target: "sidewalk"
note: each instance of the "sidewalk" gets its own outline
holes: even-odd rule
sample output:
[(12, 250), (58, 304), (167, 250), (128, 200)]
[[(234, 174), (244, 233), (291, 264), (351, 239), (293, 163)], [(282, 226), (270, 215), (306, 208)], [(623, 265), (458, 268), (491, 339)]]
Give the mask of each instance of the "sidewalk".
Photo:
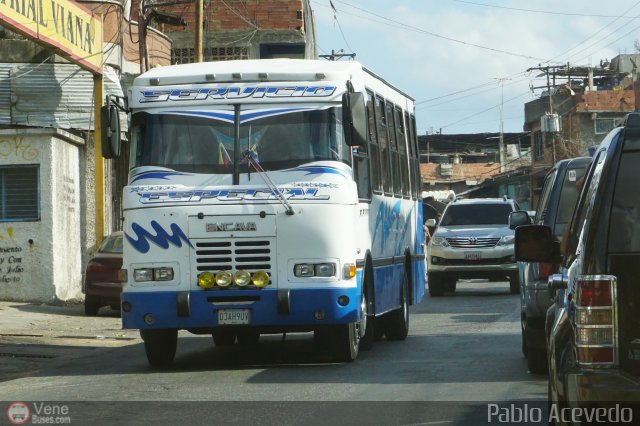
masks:
[(111, 310), (107, 307), (101, 309), (97, 317), (86, 317), (82, 304), (72, 304), (60, 306), (0, 301), (0, 382), (32, 374), (37, 371), (49, 360), (57, 358), (72, 358), (85, 355), (88, 351), (100, 347), (109, 347), (122, 346), (141, 342), (138, 331), (134, 330), (121, 330), (119, 312)]

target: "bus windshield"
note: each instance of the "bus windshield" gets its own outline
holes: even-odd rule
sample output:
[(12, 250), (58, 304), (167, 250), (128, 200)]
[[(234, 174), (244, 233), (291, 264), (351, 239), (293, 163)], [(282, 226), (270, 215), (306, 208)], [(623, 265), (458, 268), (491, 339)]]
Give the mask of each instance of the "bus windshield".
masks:
[(234, 170), (235, 151), (239, 150), (238, 160), (239, 172), (243, 172), (249, 166), (244, 155), (248, 150), (253, 153), (264, 170), (280, 170), (294, 167), (314, 161), (338, 161), (351, 165), (351, 154), (343, 136), (341, 107), (305, 107), (292, 110), (288, 108), (243, 110), (240, 114), (240, 136), (237, 142), (235, 134), (235, 114), (233, 110), (210, 111), (174, 111), (159, 113), (138, 112), (132, 116), (131, 137), (131, 167), (157, 166), (185, 172), (216, 174), (231, 174)]

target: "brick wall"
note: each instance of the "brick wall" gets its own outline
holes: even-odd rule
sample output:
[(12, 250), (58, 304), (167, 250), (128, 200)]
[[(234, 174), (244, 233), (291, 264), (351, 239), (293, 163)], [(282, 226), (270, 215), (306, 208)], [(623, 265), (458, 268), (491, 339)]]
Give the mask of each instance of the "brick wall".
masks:
[(618, 111), (629, 112), (635, 110), (635, 95), (634, 90), (615, 90), (591, 91), (575, 94), (576, 106), (576, 112)]
[[(281, 29), (300, 30), (304, 28), (302, 16), (303, 5), (302, 0), (257, 0), (250, 2), (246, 2), (234, 0), (213, 0), (205, 2), (203, 15), (205, 31), (224, 31), (258, 29)], [(161, 6), (160, 10), (183, 18), (188, 25), (184, 28), (177, 26), (165, 26), (164, 31), (176, 32), (181, 31), (194, 32), (196, 20), (194, 3)], [(132, 20), (138, 20), (138, 0), (132, 0)]]
[(439, 182), (449, 180), (453, 181), (466, 180), (475, 180), (479, 183), (487, 178), (500, 173), (500, 168), (498, 163), (479, 163), (453, 164), (453, 176), (450, 178), (443, 178), (440, 174), (440, 169), (439, 164), (433, 163), (421, 163), (420, 166), (422, 182), (428, 182), (437, 181)]

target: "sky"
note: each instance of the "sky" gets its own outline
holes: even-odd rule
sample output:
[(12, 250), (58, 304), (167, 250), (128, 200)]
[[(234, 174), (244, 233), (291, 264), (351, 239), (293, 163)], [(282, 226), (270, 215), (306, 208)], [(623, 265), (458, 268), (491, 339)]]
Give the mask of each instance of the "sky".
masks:
[(574, 66), (600, 66), (601, 60), (610, 60), (619, 54), (638, 53), (634, 45), (640, 41), (640, 0), (598, 0), (464, 0), (310, 0), (315, 14), (319, 55), (335, 52), (356, 53), (355, 59), (415, 99), (418, 133), (468, 134), (466, 133), (500, 132), (501, 122), (504, 132), (522, 132), (524, 120), (524, 104), (539, 97), (543, 89), (530, 89), (547, 83), (537, 70), (526, 72), (532, 67), (567, 64)]

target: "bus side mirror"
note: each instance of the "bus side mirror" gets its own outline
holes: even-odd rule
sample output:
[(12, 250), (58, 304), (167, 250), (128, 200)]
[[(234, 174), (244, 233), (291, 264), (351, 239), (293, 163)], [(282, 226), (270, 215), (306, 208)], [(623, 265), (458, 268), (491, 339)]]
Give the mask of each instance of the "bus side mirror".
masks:
[(102, 156), (107, 159), (111, 159), (119, 157), (121, 152), (121, 144), (120, 125), (118, 109), (115, 105), (106, 105), (101, 107), (101, 136)]
[(343, 108), (343, 122), (345, 139), (348, 146), (361, 146), (366, 144), (367, 138), (366, 106), (364, 100), (364, 94), (356, 92), (354, 93), (345, 93), (342, 100)]

